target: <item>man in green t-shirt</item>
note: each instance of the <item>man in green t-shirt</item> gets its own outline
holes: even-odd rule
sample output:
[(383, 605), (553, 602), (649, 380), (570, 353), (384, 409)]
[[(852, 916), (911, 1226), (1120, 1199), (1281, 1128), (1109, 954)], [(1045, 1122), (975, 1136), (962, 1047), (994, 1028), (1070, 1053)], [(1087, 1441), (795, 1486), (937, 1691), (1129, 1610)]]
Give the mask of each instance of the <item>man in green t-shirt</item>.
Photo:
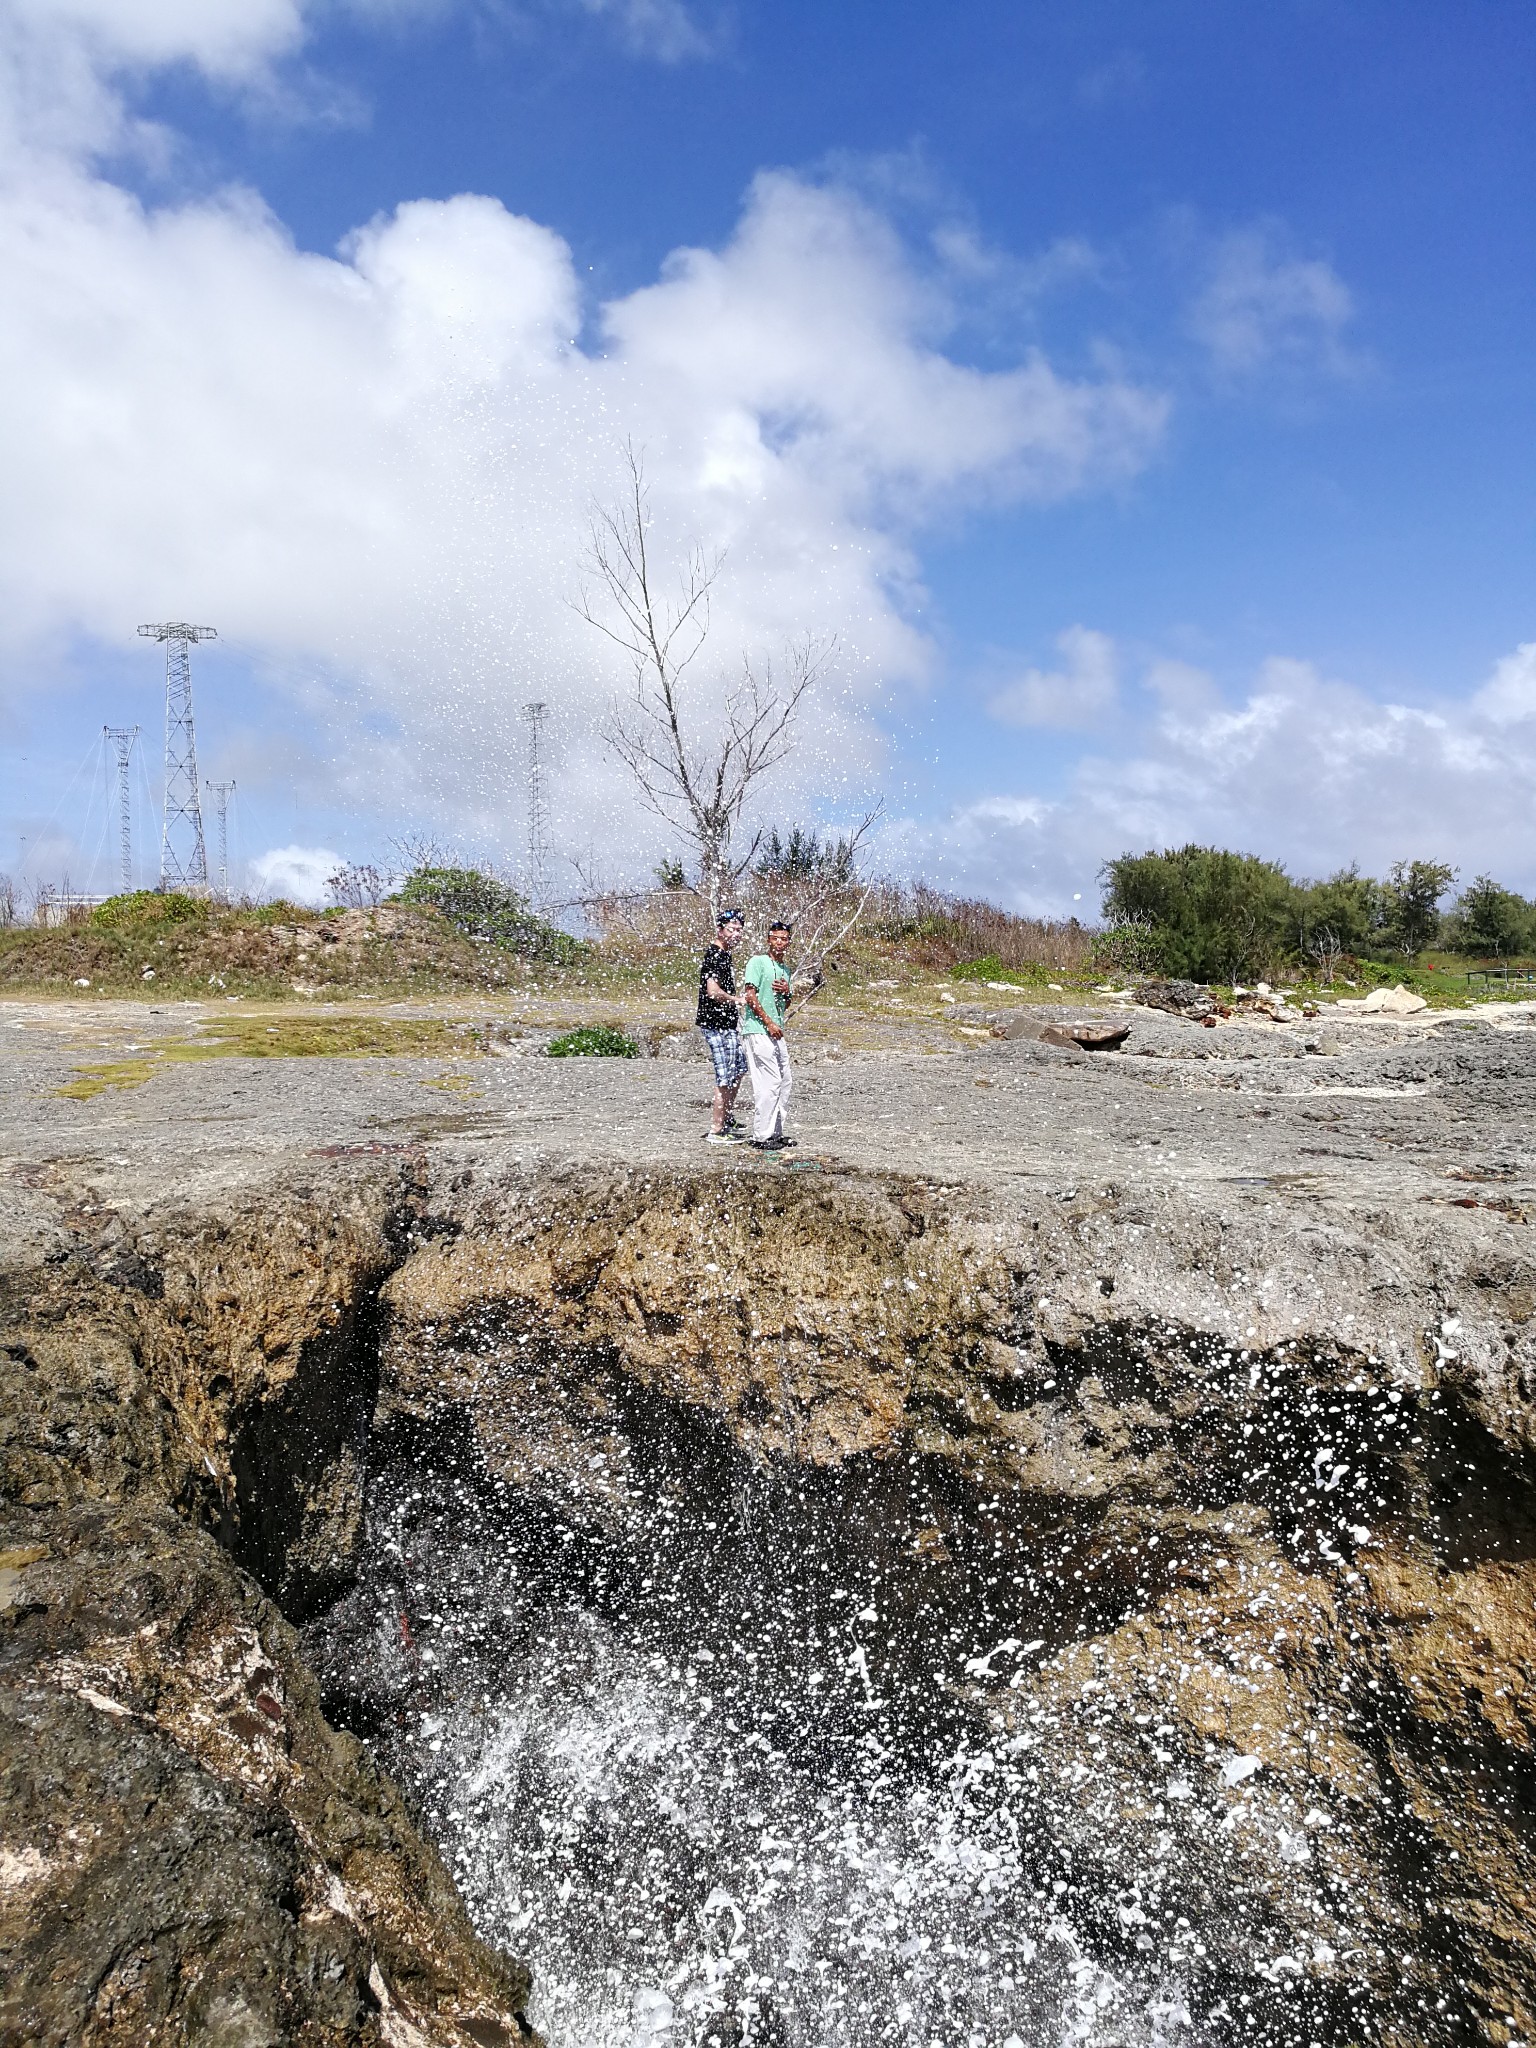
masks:
[(753, 1147), (760, 1150), (776, 1150), (796, 1141), (785, 1136), (783, 1125), (793, 1081), (784, 1032), (791, 991), (790, 976), (785, 960), (792, 928), (778, 921), (767, 930), (767, 952), (756, 955), (746, 964), (739, 1034), (754, 1089)]

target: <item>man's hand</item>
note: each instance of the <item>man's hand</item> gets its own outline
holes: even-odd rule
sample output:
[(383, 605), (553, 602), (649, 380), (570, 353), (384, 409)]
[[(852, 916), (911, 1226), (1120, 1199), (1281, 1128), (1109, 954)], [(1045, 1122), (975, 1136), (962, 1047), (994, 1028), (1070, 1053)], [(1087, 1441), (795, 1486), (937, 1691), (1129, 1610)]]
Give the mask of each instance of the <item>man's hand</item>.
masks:
[(771, 1039), (776, 1041), (782, 1039), (784, 1035), (783, 1029), (769, 1022), (766, 1027), (767, 1032)]

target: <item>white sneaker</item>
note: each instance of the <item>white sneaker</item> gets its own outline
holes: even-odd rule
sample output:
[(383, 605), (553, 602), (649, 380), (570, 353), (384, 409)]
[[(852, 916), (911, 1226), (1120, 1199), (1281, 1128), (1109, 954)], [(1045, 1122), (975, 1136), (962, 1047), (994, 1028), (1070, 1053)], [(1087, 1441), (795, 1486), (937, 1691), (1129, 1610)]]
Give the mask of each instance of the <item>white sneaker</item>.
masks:
[(741, 1141), (738, 1135), (728, 1131), (719, 1133), (712, 1131), (705, 1134), (705, 1142), (715, 1145), (738, 1145)]

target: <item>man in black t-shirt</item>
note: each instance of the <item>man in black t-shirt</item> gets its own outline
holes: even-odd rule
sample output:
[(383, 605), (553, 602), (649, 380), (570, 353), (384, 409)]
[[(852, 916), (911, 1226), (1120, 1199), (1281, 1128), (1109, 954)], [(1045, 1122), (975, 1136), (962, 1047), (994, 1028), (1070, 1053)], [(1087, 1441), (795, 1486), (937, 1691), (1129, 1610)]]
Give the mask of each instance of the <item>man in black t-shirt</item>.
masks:
[(708, 1044), (714, 1072), (715, 1088), (711, 1129), (706, 1135), (706, 1142), (721, 1144), (737, 1142), (732, 1126), (735, 1095), (747, 1068), (738, 1033), (738, 1020), (742, 998), (736, 993), (731, 955), (742, 935), (745, 921), (740, 910), (725, 910), (718, 917), (716, 942), (706, 949), (701, 963), (696, 1021)]

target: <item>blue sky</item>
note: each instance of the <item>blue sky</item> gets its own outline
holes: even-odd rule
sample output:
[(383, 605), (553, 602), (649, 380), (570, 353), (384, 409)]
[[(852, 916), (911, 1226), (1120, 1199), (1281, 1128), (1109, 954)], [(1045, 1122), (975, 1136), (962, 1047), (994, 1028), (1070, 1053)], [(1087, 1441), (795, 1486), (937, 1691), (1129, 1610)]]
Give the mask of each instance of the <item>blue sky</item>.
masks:
[(1128, 845), (1220, 838), (1308, 870), (1431, 854), (1536, 889), (1527, 825), (1536, 776), (1532, 472), (1536, 20), (1524, 4), (903, 4), (686, 6), (683, 0), (202, 1), (23, 0), (7, 36), (0, 349), (23, 456), (11, 469), (0, 864), (86, 868), (102, 823), (64, 789), (102, 722), (158, 722), (153, 651), (130, 638), (139, 616), (217, 610), (226, 638), (196, 670), (206, 772), (238, 779), (240, 849), (287, 882), (415, 828), (515, 860), (522, 842), (515, 706), (531, 687), (556, 703), (559, 843), (616, 880), (659, 852), (597, 737), (613, 675), (568, 625), (586, 501), (611, 490), (618, 442), (644, 444), (665, 533), (730, 543), (720, 643), (766, 649), (804, 627), (838, 634), (847, 663), (775, 805), (825, 819), (883, 791), (889, 862), (1037, 909), (1091, 900), (1098, 863)]

